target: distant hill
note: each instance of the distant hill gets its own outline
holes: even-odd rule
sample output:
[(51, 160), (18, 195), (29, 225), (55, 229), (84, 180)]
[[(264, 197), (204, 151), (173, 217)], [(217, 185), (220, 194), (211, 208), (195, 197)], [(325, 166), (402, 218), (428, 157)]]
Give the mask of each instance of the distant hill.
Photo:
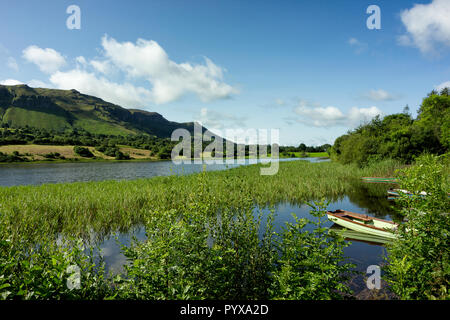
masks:
[(162, 138), (169, 138), (174, 129), (183, 128), (193, 132), (194, 122), (184, 123), (171, 122), (158, 113), (135, 109), (127, 109), (93, 96), (83, 94), (75, 90), (63, 90), (40, 88), (32, 88), (26, 85), (5, 86), (0, 84), (0, 124), (7, 123), (12, 127), (22, 127), (27, 125), (31, 127), (42, 128), (52, 130), (61, 130), (73, 128), (80, 128), (92, 133), (110, 135), (147, 134)]

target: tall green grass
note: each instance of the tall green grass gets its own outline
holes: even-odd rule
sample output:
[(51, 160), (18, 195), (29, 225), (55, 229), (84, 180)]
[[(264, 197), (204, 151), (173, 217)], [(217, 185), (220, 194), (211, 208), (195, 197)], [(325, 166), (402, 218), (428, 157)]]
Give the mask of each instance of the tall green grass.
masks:
[[(196, 175), (158, 177), (127, 181), (112, 181), (54, 184), (35, 186), (0, 187), (0, 216), (12, 236), (25, 237), (35, 239), (45, 236), (57, 236), (61, 234), (89, 237), (94, 234), (100, 237), (115, 231), (126, 231), (130, 228), (141, 224), (145, 217), (159, 211), (170, 210), (183, 211), (188, 201), (188, 196), (197, 184)], [(279, 172), (272, 176), (260, 176), (261, 164), (237, 167), (229, 170), (206, 172), (206, 185), (214, 211), (241, 206), (241, 197), (249, 197), (255, 205), (262, 207), (282, 202), (301, 203), (308, 200), (326, 198), (333, 200), (342, 196), (351, 189), (353, 182), (363, 176), (374, 174), (379, 175), (390, 171), (399, 164), (393, 162), (383, 163), (364, 169), (349, 165), (343, 165), (334, 162), (312, 163), (304, 161), (280, 162)]]
[[(347, 262), (342, 251), (347, 245), (342, 238), (331, 233), (323, 225), (326, 215), (326, 204), (318, 202), (310, 213), (319, 220), (296, 219), (295, 223), (287, 223), (281, 232), (274, 232), (272, 213), (262, 225), (262, 214), (255, 218), (255, 207), (282, 201), (298, 202), (321, 197), (337, 197), (351, 189), (354, 182), (362, 176), (381, 169), (376, 166), (364, 170), (335, 163), (312, 164), (307, 161), (280, 163), (280, 172), (273, 176), (260, 176), (260, 165), (241, 167), (225, 171), (117, 182), (113, 181), (0, 188), (0, 299), (342, 299), (351, 292), (346, 284), (351, 267)], [(126, 230), (136, 225), (145, 225), (146, 241), (137, 241), (121, 249), (128, 261), (124, 274), (112, 277), (105, 273), (104, 265), (92, 251), (85, 253), (79, 237), (100, 236), (116, 230)], [(72, 266), (78, 266), (81, 288), (70, 289), (67, 283), (73, 275)], [(305, 227), (310, 224), (316, 225), (311, 232)]]

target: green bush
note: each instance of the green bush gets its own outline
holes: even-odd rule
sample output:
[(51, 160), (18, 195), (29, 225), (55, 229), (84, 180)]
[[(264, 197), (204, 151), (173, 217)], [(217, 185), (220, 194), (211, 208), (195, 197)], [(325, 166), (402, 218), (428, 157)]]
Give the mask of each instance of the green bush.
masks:
[[(111, 288), (104, 274), (104, 266), (102, 262), (95, 264), (92, 249), (89, 256), (85, 254), (81, 245), (73, 241), (61, 244), (48, 240), (43, 240), (37, 245), (32, 245), (20, 239), (12, 239), (5, 237), (6, 233), (2, 230), (0, 241), (0, 300), (11, 299), (41, 300), (56, 299), (98, 299), (110, 296)], [(76, 278), (79, 274), (79, 288), (76, 284)], [(79, 273), (74, 273), (74, 267), (79, 269)]]
[[(323, 221), (326, 217), (327, 205), (323, 202), (315, 202), (310, 212), (317, 220), (299, 219), (294, 216), (296, 224), (287, 223), (277, 244), (277, 248), (280, 253), (277, 263), (277, 267), (272, 274), (274, 279), (271, 289), (272, 299), (308, 300), (341, 299), (352, 292), (346, 284), (352, 272), (349, 271), (355, 266), (344, 262), (343, 249), (348, 245), (343, 238), (329, 232), (328, 228), (323, 227)], [(311, 231), (303, 230), (307, 224), (312, 224), (316, 227)]]
[(280, 234), (274, 233), (272, 225), (273, 215), (269, 216), (265, 224), (261, 225), (262, 215), (255, 218), (253, 202), (249, 199), (242, 199), (245, 205), (236, 210), (224, 209), (217, 215), (211, 209), (211, 203), (214, 199), (207, 190), (205, 183), (200, 180), (199, 189), (194, 190), (187, 207), (182, 211), (172, 210), (149, 213), (146, 224), (147, 241), (143, 242), (135, 242), (131, 247), (124, 247), (123, 251), (129, 262), (125, 267), (126, 275), (116, 278), (117, 297), (125, 299), (238, 299), (242, 300), (257, 299), (332, 299), (341, 298), (351, 290), (345, 285), (346, 276), (352, 266), (343, 262), (344, 240), (338, 236), (328, 234), (322, 223), (325, 213), (324, 206), (313, 210), (314, 214), (319, 220), (314, 231), (308, 232), (303, 229), (309, 222), (305, 219), (297, 220), (295, 224), (288, 223), (285, 231)]
[(131, 157), (127, 154), (125, 154), (118, 150), (118, 151), (115, 152), (115, 159), (118, 160), (129, 160), (130, 158)]
[(83, 157), (91, 158), (95, 156), (93, 154), (88, 148), (79, 146), (75, 146), (74, 148), (74, 152), (80, 156)]
[(0, 162), (22, 162), (29, 161), (27, 158), (22, 155), (21, 155), (16, 151), (14, 151), (13, 154), (10, 155), (5, 153), (0, 152)]
[(61, 156), (61, 154), (57, 152), (50, 152), (52, 153), (45, 154), (44, 157), (48, 159), (65, 159), (65, 157), (63, 156)]
[[(400, 225), (398, 230), (399, 238), (388, 247), (388, 253), (386, 279), (390, 285), (393, 292), (401, 299), (450, 299), (449, 287), (450, 277), (450, 217), (449, 213), (450, 203), (448, 196), (449, 189), (448, 158), (426, 155), (417, 159), (414, 166), (399, 171), (401, 188), (414, 192), (412, 196), (404, 194), (397, 200), (402, 208), (401, 212), (405, 217), (406, 221)], [(426, 196), (419, 195), (422, 191), (427, 192)]]

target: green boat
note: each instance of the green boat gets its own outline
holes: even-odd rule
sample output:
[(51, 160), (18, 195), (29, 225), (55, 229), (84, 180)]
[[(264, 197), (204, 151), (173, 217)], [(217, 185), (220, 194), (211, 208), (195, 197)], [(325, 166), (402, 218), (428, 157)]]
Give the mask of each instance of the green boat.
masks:
[(364, 182), (377, 183), (398, 183), (398, 179), (397, 178), (385, 177), (363, 177), (361, 178)]
[(377, 218), (362, 214), (356, 213), (351, 212), (343, 210), (337, 210), (335, 211), (328, 211), (327, 214), (328, 219), (333, 222), (348, 229), (367, 234), (389, 239), (395, 239), (397, 235), (393, 232), (397, 229), (398, 225), (392, 221)]
[(342, 236), (345, 240), (362, 242), (373, 245), (383, 245), (392, 241), (392, 239), (377, 236), (369, 234), (348, 229), (334, 223), (330, 228), (330, 230)]

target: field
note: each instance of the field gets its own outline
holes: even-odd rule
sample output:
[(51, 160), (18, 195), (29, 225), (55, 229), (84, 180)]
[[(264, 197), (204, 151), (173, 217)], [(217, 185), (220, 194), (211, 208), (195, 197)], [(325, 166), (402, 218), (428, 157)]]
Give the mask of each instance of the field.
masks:
[[(313, 157), (324, 158), (328, 158), (329, 156), (330, 155), (326, 152), (304, 152), (306, 153), (298, 152), (289, 152), (285, 153), (279, 153), (279, 157), (282, 158), (294, 158), (292, 157), (298, 158)], [(270, 153), (268, 156), (270, 157)]]
[[(44, 156), (51, 153), (58, 153), (66, 159), (68, 160), (75, 159), (79, 160), (82, 159), (87, 159), (76, 154), (73, 150), (74, 146), (61, 146), (28, 144), (30, 145), (12, 145), (0, 146), (0, 152), (11, 154), (15, 151), (19, 152), (20, 155), (25, 155), (28, 160), (38, 160), (36, 161), (49, 160)], [(142, 160), (147, 159), (156, 160), (157, 158), (151, 155), (150, 150), (139, 149), (127, 146), (121, 145), (117, 147), (122, 153), (130, 155), (131, 159), (138, 159)], [(114, 160), (115, 158), (106, 155), (98, 151), (93, 147), (86, 147), (92, 152), (97, 159)]]

